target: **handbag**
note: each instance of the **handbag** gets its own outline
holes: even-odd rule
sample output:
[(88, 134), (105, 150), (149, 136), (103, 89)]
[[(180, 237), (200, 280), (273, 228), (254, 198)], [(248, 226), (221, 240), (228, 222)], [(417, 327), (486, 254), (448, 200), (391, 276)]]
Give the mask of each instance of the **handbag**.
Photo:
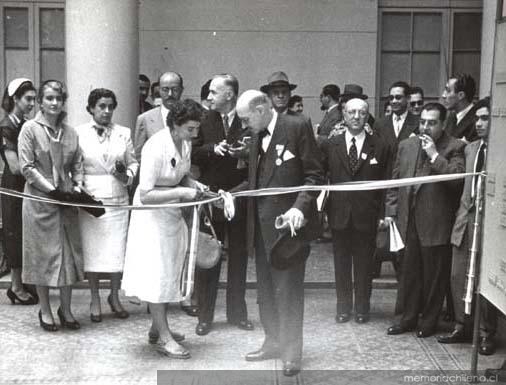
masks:
[(209, 269), (215, 266), (220, 260), (222, 253), (222, 244), (218, 239), (215, 230), (205, 209), (203, 210), (203, 226), (206, 231), (200, 230), (197, 232), (198, 225), (194, 222), (192, 226), (192, 237), (194, 237), (198, 234), (196, 249), (196, 266), (202, 269)]

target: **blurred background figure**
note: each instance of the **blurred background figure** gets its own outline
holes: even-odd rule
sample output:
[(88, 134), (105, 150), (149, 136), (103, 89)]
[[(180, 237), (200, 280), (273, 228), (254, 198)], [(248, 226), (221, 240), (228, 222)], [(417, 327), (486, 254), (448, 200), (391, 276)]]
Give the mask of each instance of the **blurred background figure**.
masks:
[(299, 95), (294, 95), (290, 97), (288, 104), (288, 109), (293, 113), (298, 115), (303, 113), (303, 98)]
[(160, 91), (160, 85), (158, 81), (151, 84), (151, 99), (153, 107), (156, 107), (161, 105), (162, 101), (161, 102)]
[(150, 86), (150, 82), (149, 78), (145, 75), (140, 73), (139, 78), (139, 114), (141, 114), (149, 110), (154, 107), (147, 101), (148, 95), (149, 97)]
[(201, 88), (200, 98), (201, 100), (201, 105), (207, 110), (211, 109), (210, 108), (211, 101), (209, 99), (208, 101), (209, 89), (212, 79), (209, 79)]
[(409, 93), (409, 103), (408, 107), (409, 111), (410, 112), (414, 115), (418, 116), (421, 114), (422, 108), (424, 104), (424, 93), (422, 89), (423, 88), (417, 87), (419, 86), (415, 86), (410, 88)]
[(387, 100), (384, 105), (383, 111), (383, 115), (384, 117), (388, 117), (392, 115), (392, 108), (389, 100)]

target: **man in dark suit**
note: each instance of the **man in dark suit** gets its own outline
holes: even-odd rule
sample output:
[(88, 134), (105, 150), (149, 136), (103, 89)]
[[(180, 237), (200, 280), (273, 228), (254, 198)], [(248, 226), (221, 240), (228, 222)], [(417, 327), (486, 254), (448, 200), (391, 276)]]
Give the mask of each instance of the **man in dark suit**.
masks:
[[(301, 192), (292, 194), (260, 197), (248, 200), (248, 251), (255, 254), (258, 286), (258, 300), (261, 320), (265, 334), (265, 339), (261, 348), (246, 355), (247, 361), (259, 361), (280, 357), (283, 362), (284, 375), (291, 376), (297, 374), (300, 370), (302, 355), (302, 338), (304, 299), (303, 285), (306, 260), (310, 250), (311, 231), (317, 222), (316, 195), (308, 192)], [(248, 181), (239, 186), (235, 190), (322, 184), (323, 174), (319, 153), (312, 130), (299, 118), (275, 112), (271, 107), (269, 100), (262, 92), (250, 90), (243, 93), (238, 100), (237, 112), (243, 123), (251, 128), (253, 137), (250, 149)], [(284, 222), (290, 225), (298, 234), (292, 238), (289, 231), (281, 233), (274, 228), (277, 216), (283, 216)]]
[(328, 137), (330, 133), (343, 118), (343, 115), (339, 104), (340, 90), (338, 86), (334, 84), (328, 84), (323, 87), (320, 95), (321, 109), (326, 112), (321, 122), (318, 126), (317, 133), (319, 139), (322, 140)]
[[(449, 334), (437, 338), (439, 343), (451, 343), (470, 342), (472, 338), (473, 317), (465, 315), (464, 300), (466, 290), (467, 273), (469, 266), (471, 241), (473, 237), (476, 209), (474, 202), (476, 196), (477, 176), (465, 178), (463, 191), (452, 232), (451, 241), (453, 248), (451, 279), (451, 288), (455, 310), (455, 319), (456, 323), (453, 331)], [(477, 103), (475, 107), (475, 126), (479, 139), (467, 145), (465, 149), (466, 173), (480, 172), (484, 170), (486, 158), (487, 141), (489, 130), (490, 108), (489, 98), (485, 98)], [(483, 297), (480, 299), (481, 309), (480, 332), (481, 336), (478, 352), (483, 355), (489, 355), (495, 352), (494, 336), (497, 326), (497, 309)]]
[(475, 80), (469, 74), (458, 74), (448, 80), (442, 95), (443, 103), (450, 112), (447, 119), (445, 130), (451, 136), (464, 140), (468, 143), (472, 142), (478, 138), (475, 126), (475, 111), (474, 104), (472, 103), (476, 90)]
[(139, 114), (141, 114), (153, 108), (153, 106), (147, 101), (148, 95), (149, 97), (150, 86), (150, 82), (149, 78), (145, 75), (140, 73), (139, 78)]
[[(235, 110), (239, 85), (237, 78), (229, 73), (213, 77), (209, 87), (208, 99), (211, 109), (201, 124), (197, 140), (194, 143), (192, 151), (192, 163), (199, 166), (201, 174), (199, 180), (209, 186), (211, 190), (216, 192), (221, 189), (228, 190), (247, 179), (247, 167), (245, 162), (239, 161), (239, 154), (236, 149), (237, 145), (243, 138), (246, 132), (243, 128)], [(253, 330), (253, 325), (247, 318), (247, 312), (245, 298), (247, 263), (246, 236), (246, 205), (238, 205), (234, 219), (230, 222), (226, 220), (221, 209), (213, 209), (212, 219), (218, 238), (224, 243), (228, 238), (228, 262), (226, 308), (228, 322), (235, 325), (244, 330)], [(211, 269), (197, 269), (196, 276), (196, 283), (197, 301), (199, 305), (199, 322), (196, 328), (197, 335), (206, 335), (211, 330), (221, 268), (221, 261)]]
[(391, 85), (389, 92), (389, 99), (392, 110), (392, 115), (380, 119), (375, 122), (373, 130), (377, 133), (393, 146), (395, 151), (399, 142), (409, 137), (418, 133), (418, 117), (417, 117), (408, 111), (408, 100), (409, 86), (406, 82), (398, 81)]
[[(448, 182), (432, 183), (391, 189), (387, 190), (385, 206), (386, 224), (395, 220), (405, 246), (401, 280), (399, 288), (399, 297), (403, 299), (401, 322), (387, 329), (389, 335), (399, 334), (418, 328), (416, 336), (422, 338), (434, 334), (449, 278), (451, 253), (450, 238), (461, 188), (463, 181), (457, 180)], [(443, 129), (447, 110), (440, 103), (428, 103), (422, 111), (420, 121), (420, 136), (414, 136), (400, 142), (392, 175), (393, 179), (421, 176), (461, 173), (465, 171), (464, 143), (446, 134)]]
[[(371, 284), (376, 232), (379, 219), (383, 217), (383, 192), (379, 190), (366, 191), (331, 192), (328, 208), (328, 217), (333, 234), (334, 256), (337, 302), (337, 323), (348, 322), (353, 306), (353, 293), (355, 297), (355, 322), (364, 324), (369, 318)], [(345, 104), (344, 115), (346, 131), (323, 142), (324, 165), (329, 172), (331, 184), (338, 183), (369, 180), (385, 180), (390, 178), (392, 165), (392, 148), (375, 133), (368, 135), (364, 129), (368, 116), (368, 103), (361, 99), (351, 99)], [(353, 268), (354, 293), (352, 281), (352, 264)]]

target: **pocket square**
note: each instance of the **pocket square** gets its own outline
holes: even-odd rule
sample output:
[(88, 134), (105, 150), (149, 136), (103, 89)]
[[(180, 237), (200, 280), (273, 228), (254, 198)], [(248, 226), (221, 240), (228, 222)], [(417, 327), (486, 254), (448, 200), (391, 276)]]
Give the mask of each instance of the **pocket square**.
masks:
[(371, 165), (378, 164), (378, 161), (374, 158), (373, 157), (370, 161), (370, 163)]
[(294, 158), (296, 157), (288, 150), (286, 150), (283, 156), (283, 161), (287, 161)]

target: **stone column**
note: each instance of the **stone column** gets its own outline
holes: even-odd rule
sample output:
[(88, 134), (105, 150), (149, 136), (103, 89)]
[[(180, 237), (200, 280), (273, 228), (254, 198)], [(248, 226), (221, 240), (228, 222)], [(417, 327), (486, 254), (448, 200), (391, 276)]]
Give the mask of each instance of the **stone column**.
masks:
[(485, 0), (483, 3), (482, 36), (481, 49), (481, 62), (480, 85), (479, 94), (480, 98), (490, 95), (492, 84), (492, 71), (494, 51), (494, 47), (496, 23), (496, 17), (498, 5), (497, 0)]
[(66, 32), (66, 72), (69, 97), (67, 104), (68, 120), (69, 124), (74, 126), (90, 121), (90, 116), (86, 110), (87, 100), (90, 91), (95, 88), (107, 88), (113, 90), (118, 100), (118, 105), (113, 117), (113, 122), (126, 126), (133, 129), (138, 111), (139, 38), (138, 0), (65, 0)]

